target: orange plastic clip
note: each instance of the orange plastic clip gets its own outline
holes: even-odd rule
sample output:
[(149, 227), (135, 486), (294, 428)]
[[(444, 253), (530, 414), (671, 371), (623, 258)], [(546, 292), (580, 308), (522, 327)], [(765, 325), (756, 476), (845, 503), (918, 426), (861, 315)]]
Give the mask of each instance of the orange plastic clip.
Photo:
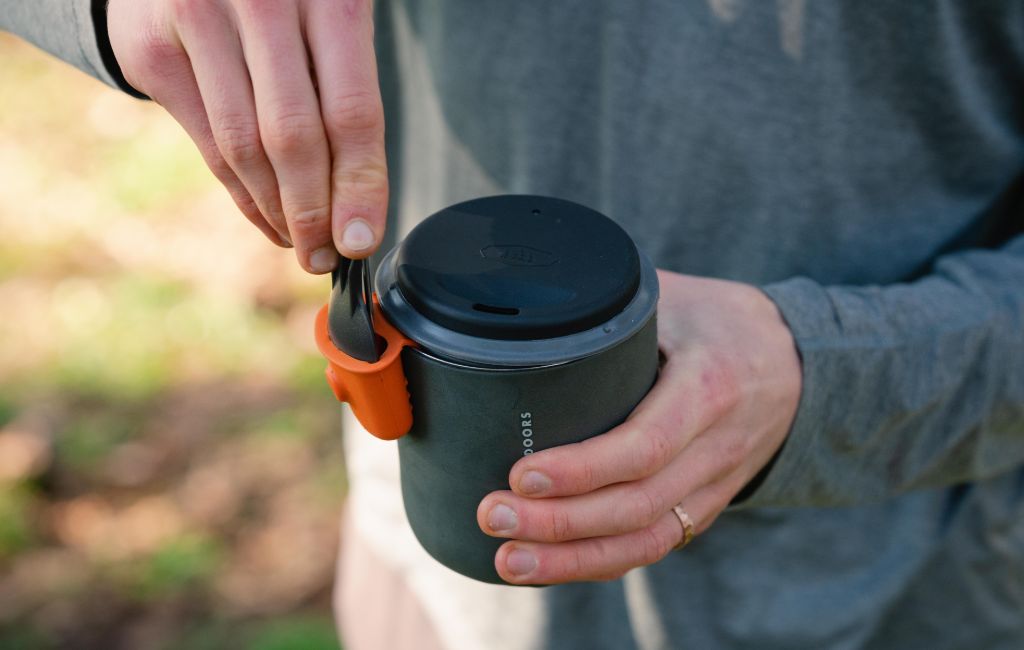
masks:
[(384, 440), (395, 440), (408, 432), (412, 424), (412, 410), (401, 360), (402, 348), (415, 345), (384, 318), (374, 294), (373, 307), (373, 319), (375, 332), (386, 341), (387, 347), (378, 362), (370, 363), (352, 358), (337, 348), (330, 339), (328, 328), (328, 308), (325, 304), (318, 313), (315, 324), (315, 336), (318, 348), (329, 362), (325, 373), (329, 384), (338, 400), (349, 403), (359, 422), (373, 435)]

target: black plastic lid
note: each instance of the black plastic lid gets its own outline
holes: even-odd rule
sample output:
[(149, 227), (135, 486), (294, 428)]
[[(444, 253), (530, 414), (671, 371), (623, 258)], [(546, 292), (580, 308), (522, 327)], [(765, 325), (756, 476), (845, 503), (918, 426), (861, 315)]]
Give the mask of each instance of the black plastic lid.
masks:
[(566, 200), (526, 195), (505, 195), (462, 202), (432, 215), (415, 228), (402, 243), (397, 258), (397, 285), (406, 301), (426, 318), (450, 330), (478, 337), (505, 340), (545, 339), (566, 335), (597, 327), (623, 310), (637, 292), (642, 270), (636, 246), (622, 228), (600, 213)]

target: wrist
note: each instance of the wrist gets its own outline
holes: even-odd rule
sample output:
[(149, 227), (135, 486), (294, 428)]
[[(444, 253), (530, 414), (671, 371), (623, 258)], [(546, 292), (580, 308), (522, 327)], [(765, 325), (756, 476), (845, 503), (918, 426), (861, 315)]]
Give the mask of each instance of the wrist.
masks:
[(135, 88), (127, 81), (111, 45), (108, 21), (108, 0), (91, 0), (91, 12), (95, 33), (96, 40), (102, 61), (108, 73), (120, 89), (131, 96), (141, 99), (149, 99), (149, 97)]

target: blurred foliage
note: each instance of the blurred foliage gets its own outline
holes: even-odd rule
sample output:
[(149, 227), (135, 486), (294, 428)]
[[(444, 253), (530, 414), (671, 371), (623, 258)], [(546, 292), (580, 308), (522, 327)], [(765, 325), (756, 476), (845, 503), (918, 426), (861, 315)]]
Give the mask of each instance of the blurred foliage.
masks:
[(309, 620), (293, 619), (269, 623), (259, 630), (250, 646), (251, 650), (289, 650), (299, 648), (311, 650), (330, 650), (338, 647), (334, 628), (324, 624), (322, 620)]
[(0, 649), (42, 648), (337, 649), (330, 607), (338, 513), (345, 488), (336, 405), (323, 380), (323, 364), (312, 345), (312, 318), (327, 293), (326, 280), (302, 274), (289, 251), (273, 248), (241, 215), (205, 168), (193, 144), (161, 108), (110, 89), (6, 34), (0, 38), (0, 310)]
[(0, 490), (0, 560), (13, 555), (29, 546), (33, 538), (33, 531), (29, 516), (30, 496), (27, 489), (18, 486), (13, 488), (9, 487)]
[(214, 576), (221, 563), (221, 550), (213, 540), (195, 535), (187, 535), (169, 540), (160, 545), (152, 554), (145, 558), (143, 563), (134, 576), (137, 587), (144, 598), (159, 598), (164, 594), (209, 580)]
[(182, 138), (169, 147), (153, 148), (142, 138), (133, 138), (105, 151), (98, 162), (103, 172), (101, 188), (122, 208), (145, 214), (194, 191), (202, 191), (208, 180), (208, 175), (202, 166), (196, 164), (196, 155), (190, 142)]
[(269, 622), (248, 628), (241, 632), (221, 624), (210, 625), (193, 631), (183, 637), (178, 645), (168, 646), (173, 650), (220, 650), (235, 641), (239, 636), (243, 637), (245, 650), (338, 650), (339, 646), (333, 626), (328, 622), (320, 618), (293, 617), (289, 619)]

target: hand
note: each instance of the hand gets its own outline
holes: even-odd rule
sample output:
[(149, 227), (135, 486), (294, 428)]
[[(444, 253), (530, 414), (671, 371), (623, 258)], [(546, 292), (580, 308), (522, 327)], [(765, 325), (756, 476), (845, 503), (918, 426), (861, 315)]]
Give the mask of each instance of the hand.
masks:
[(108, 26), (112, 48), (128, 82), (163, 106), (187, 131), (215, 176), (223, 183), (245, 216), (276, 244), (295, 247), (299, 263), (310, 273), (327, 273), (336, 266), (339, 252), (354, 259), (368, 256), (380, 243), (384, 228), (388, 190), (383, 136), (384, 124), (373, 45), (372, 0), (111, 0), (108, 7)]
[(623, 424), (606, 433), (575, 444), (548, 449), (523, 458), (510, 470), (511, 491), (497, 491), (485, 497), (478, 508), (478, 524), (486, 534), (513, 539), (500, 547), (494, 560), (500, 577), (515, 584), (544, 584), (617, 578), (633, 568), (658, 561), (682, 540), (682, 525), (671, 509), (677, 503), (693, 518), (697, 535), (707, 529), (745, 484), (763, 468), (781, 446), (792, 424), (801, 391), (801, 364), (790, 332), (774, 304), (759, 289), (739, 283), (707, 279), (659, 271), (661, 291), (658, 315), (659, 344), (665, 359), (657, 384)]

